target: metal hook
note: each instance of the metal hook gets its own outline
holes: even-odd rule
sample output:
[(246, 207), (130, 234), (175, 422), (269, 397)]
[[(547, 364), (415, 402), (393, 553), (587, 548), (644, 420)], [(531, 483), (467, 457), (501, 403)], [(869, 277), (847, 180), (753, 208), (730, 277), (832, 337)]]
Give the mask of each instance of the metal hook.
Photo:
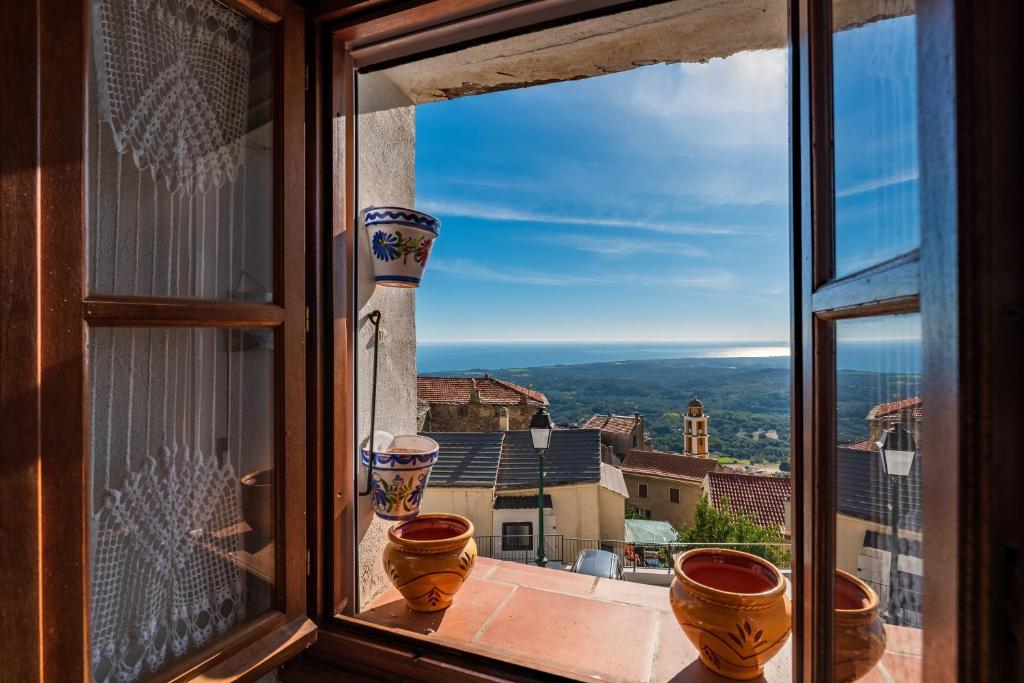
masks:
[(368, 448), (369, 454), (367, 467), (366, 490), (358, 493), (359, 497), (369, 495), (372, 489), (372, 478), (374, 458), (375, 438), (375, 422), (376, 412), (378, 367), (381, 311), (375, 310), (366, 316), (370, 323), (374, 325), (374, 353), (372, 379), (370, 432)]

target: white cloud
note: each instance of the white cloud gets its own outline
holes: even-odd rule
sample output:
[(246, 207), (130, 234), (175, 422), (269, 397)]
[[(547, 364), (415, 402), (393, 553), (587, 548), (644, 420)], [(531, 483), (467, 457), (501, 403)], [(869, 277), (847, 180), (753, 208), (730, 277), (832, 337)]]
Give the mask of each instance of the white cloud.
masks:
[(843, 189), (836, 192), (836, 197), (839, 198), (857, 195), (872, 191), (913, 181), (918, 180), (919, 176), (917, 169), (913, 169), (884, 178), (875, 179), (851, 186)]
[(524, 285), (559, 286), (606, 283), (610, 282), (600, 278), (586, 277), (517, 269), (498, 269), (466, 259), (442, 259), (436, 258), (431, 260), (430, 267), (433, 271), (445, 273), (464, 279), (480, 281), (515, 283)]
[(787, 63), (785, 50), (765, 50), (739, 53), (723, 59), (713, 59), (703, 64), (683, 63), (672, 68), (648, 71), (634, 83), (630, 105), (644, 116), (654, 116), (664, 120), (668, 130), (695, 144), (718, 147), (762, 147), (785, 148), (788, 137)]
[(535, 286), (616, 285), (652, 286), (720, 290), (731, 286), (734, 280), (732, 274), (724, 271), (704, 271), (698, 276), (659, 275), (654, 273), (611, 273), (603, 275), (585, 276), (544, 271), (516, 269), (498, 269), (467, 259), (435, 259), (431, 260), (430, 269), (463, 279), (479, 281), (502, 282)]
[(542, 238), (546, 242), (551, 242), (570, 247), (577, 250), (604, 256), (628, 256), (636, 254), (661, 253), (701, 258), (709, 256), (709, 251), (694, 245), (666, 240), (652, 239), (630, 236), (604, 236), (600, 234), (560, 234)]
[(695, 224), (677, 224), (652, 221), (549, 214), (525, 211), (492, 204), (482, 205), (455, 201), (435, 200), (417, 202), (418, 209), (437, 215), (443, 219), (446, 216), (476, 218), (484, 220), (539, 223), (563, 225), (579, 225), (608, 228), (627, 228), (667, 234), (684, 235), (748, 235), (761, 234), (755, 231), (729, 226), (718, 226)]

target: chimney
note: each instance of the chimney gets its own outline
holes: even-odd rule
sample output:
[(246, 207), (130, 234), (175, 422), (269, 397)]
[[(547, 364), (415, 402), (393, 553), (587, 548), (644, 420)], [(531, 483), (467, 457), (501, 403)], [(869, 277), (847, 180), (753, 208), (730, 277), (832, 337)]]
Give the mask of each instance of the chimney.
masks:
[(471, 378), (471, 388), (469, 402), (472, 403), (481, 403), (479, 392), (477, 386), (476, 379)]
[(498, 417), (498, 427), (499, 431), (510, 431), (510, 414), (507, 407), (500, 407)]
[(788, 537), (792, 534), (792, 497), (787, 496), (784, 501), (784, 525), (783, 534)]

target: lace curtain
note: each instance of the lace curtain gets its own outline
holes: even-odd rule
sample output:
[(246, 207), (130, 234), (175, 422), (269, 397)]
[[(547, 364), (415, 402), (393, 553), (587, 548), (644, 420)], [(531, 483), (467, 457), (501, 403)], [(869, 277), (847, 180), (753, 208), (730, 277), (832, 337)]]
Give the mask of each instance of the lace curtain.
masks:
[[(270, 606), (269, 588), (258, 587), (233, 558), (246, 551), (236, 530), (243, 521), (239, 476), (272, 465), (272, 350), (246, 350), (243, 330), (94, 328), (90, 333), (90, 369), (92, 518), (90, 524), (90, 640), (93, 680), (130, 682), (155, 671)], [(272, 141), (269, 115), (253, 117), (256, 109), (270, 110), (263, 68), (254, 82), (252, 70), (269, 63), (269, 40), (262, 26), (212, 0), (91, 0), (92, 68), (88, 185), (89, 291), (157, 297), (233, 298), (235, 289), (269, 290)]]
[(94, 57), (100, 116), (110, 124), (118, 154), (130, 153), (137, 167), (160, 177), (169, 190), (202, 191), (235, 179), (247, 119), (251, 33), (251, 21), (211, 0), (94, 0), (92, 7)]

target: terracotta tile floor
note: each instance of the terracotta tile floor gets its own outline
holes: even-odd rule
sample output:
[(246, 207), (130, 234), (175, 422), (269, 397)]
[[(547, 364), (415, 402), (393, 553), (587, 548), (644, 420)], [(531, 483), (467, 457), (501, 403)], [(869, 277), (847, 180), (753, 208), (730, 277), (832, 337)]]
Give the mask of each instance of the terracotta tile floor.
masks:
[[(441, 613), (425, 614), (408, 611), (399, 593), (391, 587), (376, 599), (359, 618), (510, 661), (515, 661), (580, 680), (614, 681), (624, 683), (666, 683), (727, 681), (702, 667), (696, 651), (680, 630), (668, 605), (668, 588), (601, 579), (479, 557), (476, 566), (451, 607)], [(889, 627), (890, 648), (879, 665), (863, 682), (905, 683), (921, 681), (920, 630)], [(766, 666), (764, 681), (791, 681), (789, 644)]]

